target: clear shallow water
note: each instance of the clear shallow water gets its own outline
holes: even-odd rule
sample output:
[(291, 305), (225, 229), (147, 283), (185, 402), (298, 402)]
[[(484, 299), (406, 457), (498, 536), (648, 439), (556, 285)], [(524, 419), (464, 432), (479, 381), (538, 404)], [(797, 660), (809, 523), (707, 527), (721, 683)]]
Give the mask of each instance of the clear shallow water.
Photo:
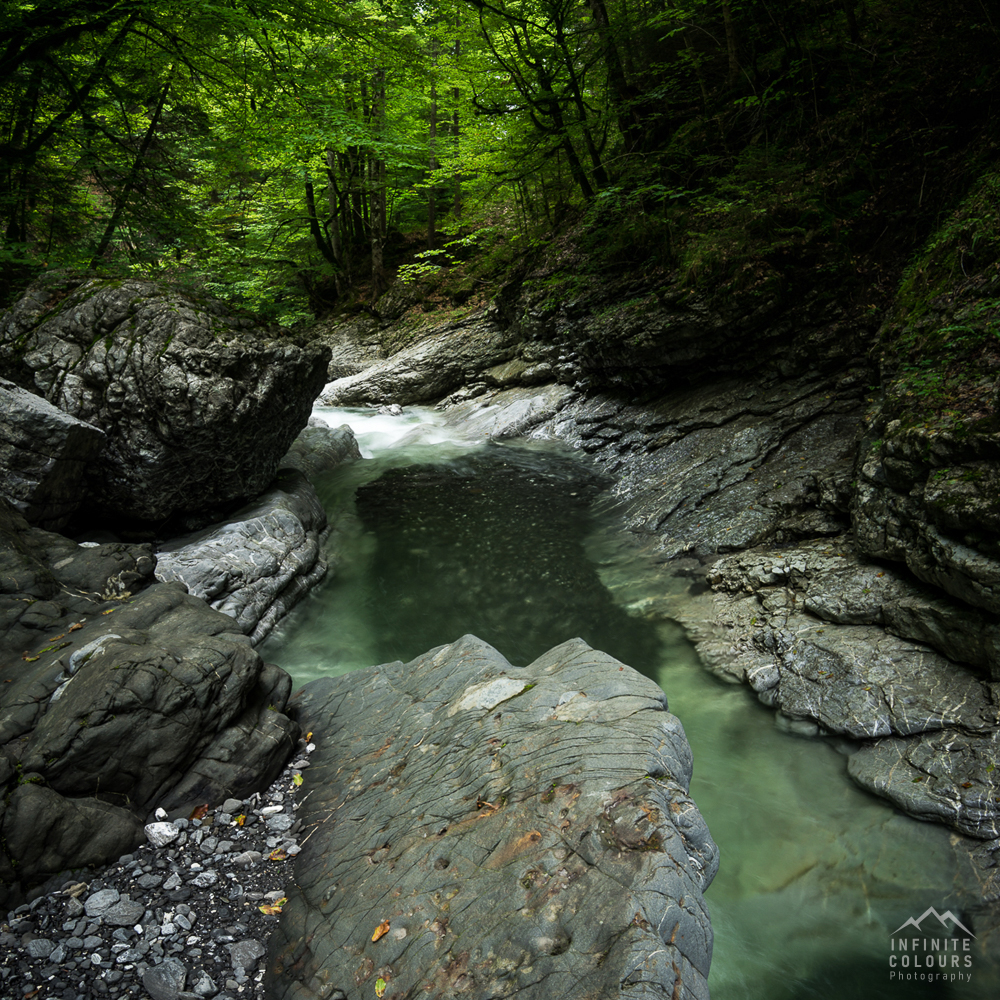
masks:
[(351, 423), (368, 460), (337, 472), (317, 486), (335, 519), (342, 563), (265, 644), (262, 655), (290, 670), (298, 686), (316, 677), (416, 655), (470, 631), (494, 645), (513, 663), (522, 664), (576, 634), (654, 678), (662, 686), (694, 749), (695, 774), (691, 790), (721, 850), (721, 871), (706, 895), (716, 936), (710, 984), (714, 1000), (798, 1000), (802, 998), (991, 998), (1000, 996), (998, 964), (973, 944), (970, 982), (891, 981), (889, 976), (890, 936), (909, 917), (917, 918), (930, 906), (960, 912), (975, 879), (946, 829), (911, 820), (851, 784), (841, 756), (829, 743), (786, 735), (746, 688), (723, 684), (703, 670), (679, 628), (649, 611), (676, 583), (639, 551), (630, 537), (598, 522), (589, 506), (603, 484), (575, 459), (545, 447), (501, 446), (459, 436), (434, 412), (411, 407), (397, 419), (366, 410), (319, 410), (331, 424)]

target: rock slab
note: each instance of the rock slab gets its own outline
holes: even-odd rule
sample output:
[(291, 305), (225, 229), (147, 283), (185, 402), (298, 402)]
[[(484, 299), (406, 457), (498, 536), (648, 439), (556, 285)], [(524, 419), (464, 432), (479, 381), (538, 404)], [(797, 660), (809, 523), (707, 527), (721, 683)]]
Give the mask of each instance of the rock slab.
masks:
[(299, 813), (304, 825), (294, 887), (270, 946), (266, 986), (272, 998), (368, 998), (384, 980), (386, 996), (572, 998), (602, 996), (705, 998), (713, 937), (702, 894), (717, 870), (718, 851), (688, 791), (692, 756), (679, 721), (667, 711), (664, 692), (630, 668), (574, 639), (521, 668), (512, 666), (494, 649), (470, 635), (406, 664), (392, 663), (308, 684), (292, 702), (300, 725), (322, 736), (307, 775), (308, 794)]

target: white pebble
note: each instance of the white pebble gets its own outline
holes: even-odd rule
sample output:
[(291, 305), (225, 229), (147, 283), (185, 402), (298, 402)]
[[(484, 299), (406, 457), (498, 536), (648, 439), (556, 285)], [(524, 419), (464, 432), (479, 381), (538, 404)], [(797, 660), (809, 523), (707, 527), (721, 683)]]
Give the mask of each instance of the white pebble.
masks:
[(144, 831), (148, 841), (156, 848), (161, 848), (174, 841), (179, 836), (180, 832), (174, 824), (167, 822), (156, 822), (145, 826)]

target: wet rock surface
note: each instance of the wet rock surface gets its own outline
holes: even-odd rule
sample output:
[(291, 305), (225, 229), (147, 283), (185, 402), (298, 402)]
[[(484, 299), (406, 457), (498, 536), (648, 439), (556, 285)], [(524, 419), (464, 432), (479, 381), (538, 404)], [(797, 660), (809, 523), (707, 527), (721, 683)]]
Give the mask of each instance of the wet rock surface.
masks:
[(97, 428), (62, 412), (44, 399), (0, 378), (0, 494), (6, 496), (30, 523), (51, 530), (57, 530), (66, 524), (85, 498), (85, 476), (88, 466), (97, 459), (105, 444), (105, 435)]
[(981, 669), (973, 670), (937, 653), (928, 643), (947, 650), (961, 632), (953, 646), (979, 656), (996, 626), (987, 614), (950, 605), (917, 581), (857, 555), (850, 540), (844, 537), (775, 550), (753, 550), (717, 559), (707, 573), (713, 592), (673, 603), (672, 612), (694, 638), (703, 663), (720, 676), (748, 683), (764, 703), (779, 710), (783, 726), (803, 735), (843, 734), (861, 741), (849, 758), (848, 771), (859, 783), (915, 817), (943, 822), (966, 835), (990, 840), (1000, 835), (1000, 779), (993, 778), (1000, 705), (1000, 685)]
[(297, 696), (293, 706), (302, 725), (331, 734), (316, 753), (307, 780), (311, 793), (300, 810), (304, 836), (289, 901), (270, 947), (266, 984), (273, 997), (368, 997), (383, 980), (388, 995), (572, 997), (647, 996), (705, 997), (712, 936), (701, 895), (717, 869), (717, 850), (687, 790), (691, 751), (658, 686), (576, 639), (550, 651), (525, 668), (513, 667), (489, 646), (469, 636), (405, 664), (397, 662), (309, 684)]
[(85, 548), (62, 536), (31, 527), (5, 503), (0, 511), (0, 609), (4, 613), (0, 669), (0, 837), (0, 898), (14, 902), (55, 871), (79, 863), (98, 864), (118, 855), (133, 842), (145, 813), (156, 805), (179, 806), (234, 794), (245, 795), (268, 783), (287, 758), (298, 730), (282, 712), (291, 681), (279, 668), (265, 666), (230, 617), (216, 612), (175, 584), (150, 584), (154, 562), (148, 546), (116, 543)]
[(347, 424), (335, 428), (316, 417), (310, 417), (308, 424), (295, 439), (281, 463), (281, 469), (294, 469), (310, 480), (319, 475), (324, 474), (347, 462), (360, 460), (362, 456), (352, 430)]
[(162, 582), (181, 582), (190, 593), (207, 601), (214, 608), (234, 618), (238, 627), (257, 645), (326, 572), (327, 566), (322, 547), (328, 532), (327, 516), (310, 482), (293, 469), (282, 470), (270, 488), (225, 521), (189, 535), (176, 538), (157, 550), (156, 578)]
[[(375, 361), (355, 374), (337, 378), (323, 389), (320, 401), (327, 405), (348, 406), (366, 403), (391, 403), (408, 404), (438, 400), (468, 383), (502, 384), (505, 378), (502, 368), (517, 354), (517, 335), (500, 327), (489, 314), (479, 314), (466, 320), (444, 326), (432, 335), (398, 351), (390, 357)], [(333, 362), (333, 371), (342, 370), (336, 357)], [(492, 375), (482, 375), (493, 369)], [(517, 381), (513, 376), (506, 380)]]
[(100, 870), (80, 869), (54, 877), (31, 901), (8, 911), (0, 924), (0, 996), (15, 998), (28, 996), (44, 1000), (92, 1000), (103, 997), (137, 997), (158, 1000), (263, 997), (263, 956), (286, 897), (301, 826), (297, 816), (302, 776), (308, 773), (310, 751), (302, 740), (292, 760), (267, 790), (244, 799), (229, 798), (194, 819), (162, 813), (165, 818), (147, 826), (142, 842)]
[(268, 486), (294, 437), (307, 423), (313, 401), (325, 382), (328, 350), (265, 337), (250, 318), (236, 315), (216, 300), (196, 299), (166, 286), (135, 279), (116, 282), (48, 275), (30, 288), (20, 302), (0, 318), (0, 370), (19, 385), (40, 395), (65, 412), (105, 432), (107, 445), (88, 470), (89, 501), (104, 516), (162, 521), (172, 515), (202, 512), (255, 495)]

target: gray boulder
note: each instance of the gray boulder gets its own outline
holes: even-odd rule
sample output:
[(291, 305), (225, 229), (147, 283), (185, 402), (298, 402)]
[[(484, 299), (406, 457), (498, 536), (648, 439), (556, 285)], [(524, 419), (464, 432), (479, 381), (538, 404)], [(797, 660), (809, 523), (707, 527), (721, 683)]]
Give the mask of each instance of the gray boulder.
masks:
[(10, 382), (0, 379), (0, 493), (7, 497), (29, 522), (51, 530), (63, 528), (85, 497), (84, 478), (89, 466), (95, 462), (104, 446), (106, 436), (99, 429), (63, 412), (39, 396), (30, 393)]
[(105, 514), (160, 521), (171, 515), (202, 512), (255, 495), (268, 486), (295, 435), (304, 426), (325, 379), (328, 350), (267, 337), (250, 318), (233, 314), (222, 303), (143, 280), (103, 281), (49, 276), (36, 283), (0, 320), (0, 369), (17, 383), (40, 394), (66, 412), (105, 431), (108, 442), (100, 458), (89, 467), (88, 485), (95, 506)]
[(80, 547), (68, 539), (30, 526), (4, 501), (0, 501), (0, 843), (0, 906), (12, 904), (51, 875), (70, 866), (107, 863), (142, 839), (142, 822), (157, 805), (176, 810), (247, 794), (269, 784), (293, 747), (298, 728), (283, 714), (291, 679), (276, 667), (265, 666), (230, 617), (216, 612), (175, 583), (151, 585), (153, 562), (149, 545)]
[(319, 418), (314, 416), (296, 438), (281, 463), (281, 467), (295, 469), (311, 481), (317, 477), (332, 471), (344, 463), (358, 460), (362, 457), (351, 427), (346, 424), (334, 428)]
[(478, 314), (465, 320), (443, 326), (432, 334), (355, 374), (336, 379), (323, 389), (321, 401), (329, 405), (346, 406), (371, 402), (409, 404), (439, 400), (471, 382), (498, 385), (503, 384), (502, 377), (487, 372), (511, 361), (517, 352), (518, 338), (512, 331), (501, 328), (489, 314)]
[(173, 539), (157, 551), (156, 577), (160, 582), (182, 582), (190, 593), (207, 601), (214, 608), (236, 619), (236, 624), (256, 645), (265, 638), (277, 623), (328, 570), (321, 550), (328, 530), (327, 516), (312, 486), (297, 472), (286, 468), (266, 492), (225, 521), (195, 533)]
[(572, 998), (599, 996), (705, 998), (713, 936), (702, 896), (717, 870), (717, 849), (688, 791), (691, 755), (679, 721), (667, 712), (665, 695), (653, 682), (577, 639), (555, 648), (524, 668), (514, 667), (488, 645), (468, 636), (407, 663), (392, 663), (308, 684), (292, 702), (301, 724), (323, 733), (305, 778), (310, 790), (299, 811), (304, 833), (293, 886), (269, 948), (265, 986), (275, 999), (371, 996), (380, 977), (393, 995)]

